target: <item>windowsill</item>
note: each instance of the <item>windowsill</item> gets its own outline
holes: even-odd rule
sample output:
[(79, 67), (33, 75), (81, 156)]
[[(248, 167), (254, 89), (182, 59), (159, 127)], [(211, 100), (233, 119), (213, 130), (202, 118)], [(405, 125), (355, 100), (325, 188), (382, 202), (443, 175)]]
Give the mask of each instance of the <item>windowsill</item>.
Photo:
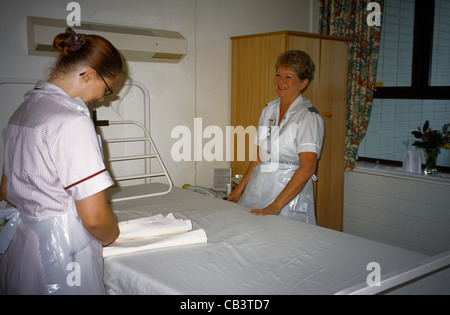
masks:
[(355, 172), (364, 173), (381, 176), (391, 177), (409, 180), (424, 182), (430, 182), (435, 184), (440, 183), (438, 184), (450, 185), (450, 174), (448, 173), (439, 172), (434, 175), (430, 175), (409, 173), (403, 172), (401, 167), (383, 164), (369, 162), (363, 161), (357, 161), (356, 166), (353, 170)]

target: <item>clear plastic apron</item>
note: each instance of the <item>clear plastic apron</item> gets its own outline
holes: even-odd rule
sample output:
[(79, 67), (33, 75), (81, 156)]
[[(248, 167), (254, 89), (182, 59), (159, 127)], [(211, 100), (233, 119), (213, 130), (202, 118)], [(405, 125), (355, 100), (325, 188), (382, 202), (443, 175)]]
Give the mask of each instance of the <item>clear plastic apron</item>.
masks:
[[(285, 187), (299, 166), (291, 164), (279, 163), (278, 168), (271, 171), (264, 169), (265, 165), (264, 162), (255, 167), (253, 171), (249, 182), (242, 196), (239, 201), (239, 203), (253, 209), (261, 209), (273, 202)], [(285, 206), (284, 206), (279, 214), (281, 216), (301, 221), (312, 224), (316, 224), (314, 209), (313, 180), (309, 179), (302, 191)]]
[(0, 248), (5, 252), (0, 257), (0, 294), (105, 294), (105, 289), (103, 283), (103, 267), (102, 244), (84, 229), (75, 209), (71, 209), (62, 215), (50, 217), (36, 217), (22, 214), (13, 208), (0, 210), (0, 216), (10, 220), (0, 233)]
[[(281, 122), (280, 126), (276, 126), (278, 112), (275, 112), (272, 117), (268, 120), (268, 126), (259, 126), (258, 132), (260, 155), (262, 162), (254, 168), (246, 188), (238, 203), (253, 209), (262, 209), (272, 203), (286, 186), (299, 166), (299, 158), (294, 148), (296, 133), (296, 123), (290, 120), (291, 116), (287, 114), (285, 119)], [(313, 185), (314, 174), (307, 182), (303, 190), (286, 205), (282, 209), (279, 215), (285, 217), (316, 225), (314, 202)]]

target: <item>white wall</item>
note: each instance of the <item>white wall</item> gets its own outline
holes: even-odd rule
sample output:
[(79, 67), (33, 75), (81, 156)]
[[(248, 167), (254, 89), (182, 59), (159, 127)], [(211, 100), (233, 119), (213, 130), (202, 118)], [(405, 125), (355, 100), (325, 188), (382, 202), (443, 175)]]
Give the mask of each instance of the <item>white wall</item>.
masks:
[[(309, 31), (317, 32), (318, 14), (318, 0), (127, 0), (99, 0), (95, 1), (79, 0), (82, 21), (135, 26), (178, 31), (188, 40), (188, 54), (179, 64), (132, 62), (128, 63), (130, 77), (145, 84), (151, 94), (151, 134), (175, 185), (180, 186), (186, 183), (212, 187), (214, 167), (229, 167), (229, 162), (174, 162), (171, 157), (171, 147), (177, 140), (170, 137), (172, 129), (179, 124), (193, 128), (194, 117), (203, 117), (203, 126), (216, 125), (224, 129), (230, 122), (231, 74), (231, 44), (230, 37), (249, 34), (284, 30)], [(29, 1), (24, 0), (2, 1), (0, 15), (0, 37), (2, 41), (0, 51), (0, 78), (47, 78), (49, 68), (53, 63), (53, 59), (46, 57), (27, 55), (26, 32), (26, 15), (64, 19), (67, 17), (66, 5), (71, 1), (51, 0)], [(0, 103), (0, 116), (10, 115), (5, 105)]]

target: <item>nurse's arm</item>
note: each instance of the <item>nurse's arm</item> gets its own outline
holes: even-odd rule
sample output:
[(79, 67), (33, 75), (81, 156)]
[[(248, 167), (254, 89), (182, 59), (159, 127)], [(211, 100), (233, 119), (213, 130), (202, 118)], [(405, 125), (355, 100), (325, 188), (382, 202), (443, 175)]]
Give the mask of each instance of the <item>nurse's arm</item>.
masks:
[(7, 197), (7, 179), (5, 175), (3, 173), (2, 175), (1, 182), (0, 193), (1, 199), (7, 202), (13, 206), (16, 206), (10, 202)]
[(107, 246), (116, 240), (120, 233), (116, 218), (113, 212), (109, 208), (107, 202), (105, 191), (102, 191), (84, 199), (76, 201), (76, 207), (83, 224), (87, 231), (102, 242), (103, 246)]
[(2, 200), (8, 201), (7, 200), (7, 180), (5, 175), (3, 174), (2, 173), (1, 184), (0, 190), (1, 194), (0, 195)]
[(300, 166), (293, 175), (285, 187), (282, 191), (278, 196), (270, 205), (263, 209), (254, 209), (249, 212), (259, 214), (267, 215), (265, 214), (275, 215), (279, 214), (282, 208), (292, 200), (296, 196), (302, 191), (308, 181), (316, 171), (317, 163), (317, 154), (312, 152), (304, 152), (299, 154)]

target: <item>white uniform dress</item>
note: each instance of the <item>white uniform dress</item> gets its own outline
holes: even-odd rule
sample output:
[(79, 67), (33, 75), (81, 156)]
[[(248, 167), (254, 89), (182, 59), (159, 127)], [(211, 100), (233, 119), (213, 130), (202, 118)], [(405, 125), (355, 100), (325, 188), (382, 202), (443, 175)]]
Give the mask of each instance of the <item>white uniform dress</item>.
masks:
[[(254, 209), (261, 209), (272, 203), (288, 183), (292, 176), (299, 167), (299, 153), (306, 152), (315, 152), (319, 159), (324, 133), (324, 126), (323, 121), (317, 111), (307, 99), (300, 95), (290, 106), (279, 125), (279, 117), (280, 99), (275, 100), (267, 104), (260, 117), (255, 143), (259, 146), (262, 162), (255, 167), (245, 190), (238, 203)], [(303, 190), (282, 209), (279, 215), (312, 224), (316, 224), (314, 205), (313, 184), (310, 178)]]
[(3, 210), (3, 216), (10, 219), (0, 235), (0, 250), (5, 251), (0, 257), (0, 294), (104, 294), (103, 273), (102, 243), (85, 230), (77, 213), (75, 201), (83, 199), (103, 190), (114, 183), (105, 168), (96, 132), (87, 107), (80, 98), (73, 99), (57, 86), (41, 80), (33, 90), (25, 94), (25, 101), (14, 113), (3, 133), (5, 148), (3, 172), (7, 179), (7, 191), (10, 202), (16, 205), (17, 209)]

